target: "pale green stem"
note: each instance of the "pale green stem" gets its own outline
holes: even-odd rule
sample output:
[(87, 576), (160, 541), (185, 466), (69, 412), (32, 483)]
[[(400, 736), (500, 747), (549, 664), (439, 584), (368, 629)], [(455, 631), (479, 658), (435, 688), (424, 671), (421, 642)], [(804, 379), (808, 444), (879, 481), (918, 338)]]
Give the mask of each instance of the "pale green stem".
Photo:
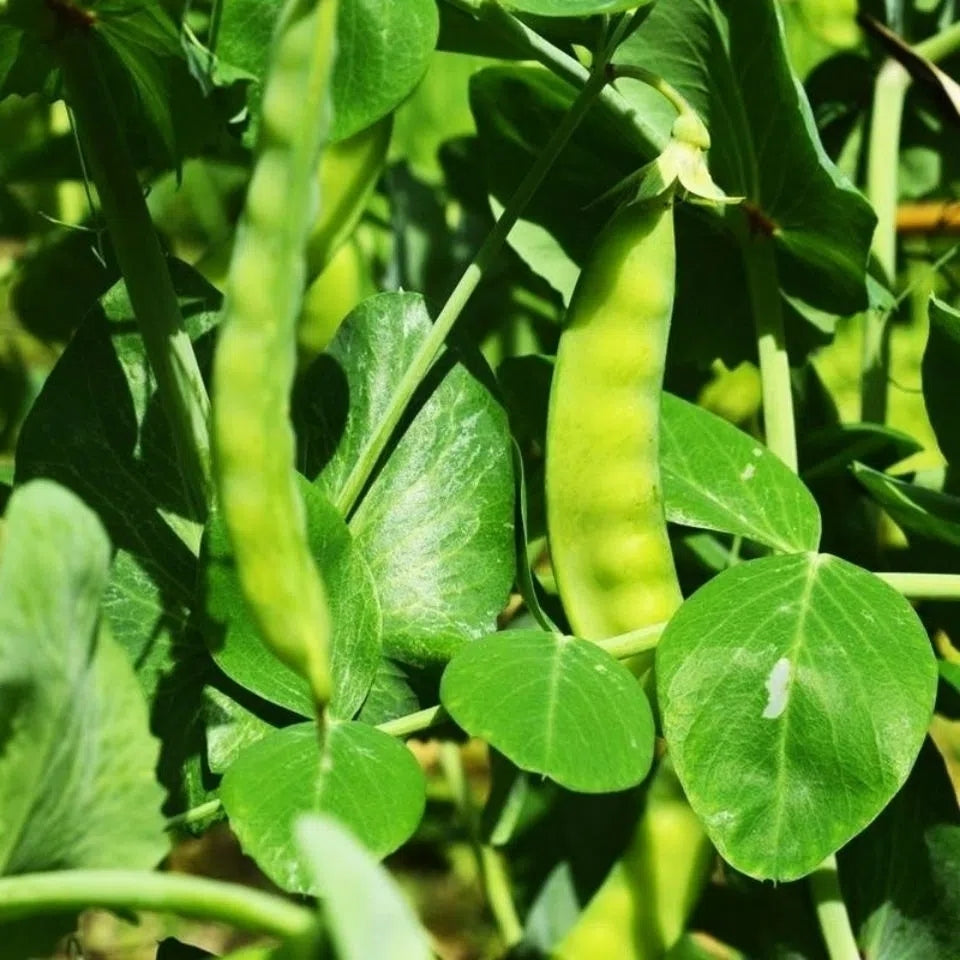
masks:
[[(873, 112), (869, 136), (866, 193), (878, 219), (873, 240), (872, 250), (885, 276), (894, 284), (896, 278), (896, 215), (898, 195), (898, 163), (900, 136), (905, 96), (911, 80), (907, 72), (897, 61), (889, 60), (881, 68), (875, 82)], [(887, 317), (884, 311), (868, 310), (864, 313), (861, 355), (861, 420), (879, 423), (885, 423), (888, 383), (887, 344)]]
[(914, 45), (912, 50), (920, 56), (934, 63), (942, 60), (960, 49), (960, 21), (948, 26), (938, 33)]
[(930, 573), (879, 572), (874, 574), (909, 599), (918, 600), (960, 600), (960, 574)]
[(613, 657), (619, 660), (629, 659), (639, 654), (655, 649), (667, 625), (665, 622), (655, 624), (624, 634), (596, 641), (595, 645), (600, 647)]
[(182, 874), (124, 870), (68, 870), (0, 877), (0, 921), (7, 922), (30, 916), (73, 912), (93, 908), (153, 911), (224, 923), (245, 931), (270, 934), (284, 939), (299, 936), (309, 931), (316, 921), (312, 912), (285, 899), (237, 884)]
[(505, 946), (510, 948), (522, 940), (523, 930), (511, 893), (511, 887), (505, 864), (497, 851), (492, 847), (481, 842), (477, 811), (463, 767), (459, 744), (445, 743), (441, 747), (440, 763), (450, 788), (460, 817), (467, 831), (476, 860), (481, 882), (488, 905), (496, 923)]
[(393, 736), (402, 738), (430, 728), (448, 719), (447, 715), (442, 706), (438, 705), (390, 720), (378, 725), (378, 729)]
[(796, 473), (798, 465), (796, 436), (789, 360), (785, 340), (782, 303), (780, 295), (778, 275), (772, 240), (763, 234), (755, 234), (748, 231), (741, 244), (744, 258), (751, 304), (755, 322), (762, 389), (763, 412), (767, 447)]
[(213, 799), (172, 817), (167, 820), (166, 829), (170, 830), (199, 823), (218, 815), (222, 807), (222, 802), (218, 799)]
[(809, 878), (819, 924), (827, 949), (830, 960), (860, 960), (860, 954), (843, 899), (838, 877), (836, 856), (831, 855)]
[(662, 95), (680, 115), (690, 114), (697, 115), (696, 112), (679, 91), (658, 74), (639, 66), (624, 64), (617, 64), (612, 67), (615, 78), (624, 77), (634, 79), (647, 85)]
[(442, 350), (445, 340), (469, 299), (498, 255), (510, 232), (570, 137), (593, 105), (606, 82), (606, 63), (601, 59), (596, 68), (513, 196), (457, 284), (400, 381), (382, 418), (360, 452), (336, 499), (336, 506), (345, 517), (350, 514), (415, 392)]
[[(905, 68), (891, 58), (883, 64), (875, 80), (872, 117), (868, 145), (866, 194), (878, 218), (872, 250), (890, 283), (896, 282), (896, 211), (898, 199), (898, 173), (901, 132), (905, 98), (912, 79)], [(862, 379), (862, 399), (861, 420), (881, 423), (885, 422), (888, 384), (887, 312), (870, 310), (864, 313), (861, 363)], [(960, 49), (960, 22), (913, 46), (915, 53), (933, 63)]]

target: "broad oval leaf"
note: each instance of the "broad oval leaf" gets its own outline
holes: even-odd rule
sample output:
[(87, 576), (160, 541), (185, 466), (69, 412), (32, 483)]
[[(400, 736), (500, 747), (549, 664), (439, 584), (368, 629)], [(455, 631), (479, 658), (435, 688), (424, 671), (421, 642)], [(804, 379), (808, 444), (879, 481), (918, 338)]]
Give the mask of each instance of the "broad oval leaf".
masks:
[(638, 784), (647, 775), (653, 758), (654, 730), (651, 708), (636, 677), (598, 646), (577, 638), (536, 631), (504, 631), (465, 646), (445, 669), (441, 685), (441, 702), (457, 723), (472, 736), (482, 738), (522, 769), (541, 774), (570, 789), (585, 793), (615, 792)]
[[(298, 475), (299, 486), (306, 512), (308, 543), (324, 579), (332, 616), (331, 664), (335, 691), (329, 706), (331, 717), (348, 720), (359, 710), (371, 687), (379, 664), (382, 621), (379, 601), (371, 572), (339, 513), (320, 490)], [(264, 698), (309, 718), (315, 712), (307, 681), (273, 656), (262, 642), (244, 600), (221, 512), (213, 512), (205, 534), (202, 567), (205, 583), (206, 632), (215, 660), (229, 677)]]
[(108, 577), (110, 544), (99, 520), (73, 493), (52, 482), (38, 479), (15, 490), (5, 516), (0, 567), (0, 875), (56, 869), (112, 867), (152, 868), (167, 850), (160, 809), (164, 796), (153, 775), (159, 747), (149, 732), (146, 706), (129, 662), (100, 620), (100, 599)]
[(382, 857), (396, 849), (410, 837), (422, 818), (425, 802), (425, 782), (418, 763), (402, 742), (364, 723), (344, 722), (328, 726), (321, 751), (315, 724), (301, 724), (279, 730), (247, 748), (225, 774), (221, 787), (221, 798), (233, 829), (244, 848), (272, 880), (287, 891), (316, 895), (322, 892), (294, 842), (294, 824), (305, 813), (327, 813), (346, 825), (375, 856)]
[(742, 535), (759, 543), (787, 552), (800, 552), (817, 548), (820, 536), (820, 515), (815, 499), (799, 478), (777, 457), (753, 438), (709, 411), (664, 392), (661, 409), (661, 471), (667, 520), (680, 524)]
[(296, 835), (299, 848), (322, 903), (325, 923), (334, 942), (339, 960), (429, 960), (433, 955), (426, 935), (409, 904), (391, 876), (336, 820), (318, 815), (301, 817), (296, 826)]
[(365, 128), (395, 108), (410, 94), (425, 72), (436, 43), (439, 27), (437, 8), (434, 0), (405, 0), (401, 3), (385, 3), (381, 0), (347, 0), (340, 5), (337, 29), (338, 44), (332, 79), (333, 117), (332, 140), (344, 139)]
[[(418, 399), (421, 404), (349, 520), (350, 529), (373, 574), (383, 612), (383, 649), (389, 657), (419, 665), (446, 661), (462, 643), (492, 631), (513, 583), (515, 562), (513, 537), (514, 491), (510, 435), (504, 410), (467, 368), (449, 355), (439, 361)], [(365, 442), (380, 422), (391, 398), (431, 325), (420, 295), (394, 293), (370, 297), (348, 316), (330, 348), (303, 376), (295, 396), (294, 416), (300, 438), (302, 467), (336, 503)]]
[(907, 532), (960, 546), (960, 498), (934, 490), (905, 482), (857, 463), (852, 466), (854, 475), (875, 501), (879, 503), (895, 522)]
[(721, 854), (736, 868), (754, 877), (790, 880), (807, 874), (872, 821), (904, 783), (919, 750), (932, 714), (936, 688), (936, 663), (924, 629), (908, 601), (873, 575), (835, 556), (808, 554), (765, 558), (740, 564), (717, 576), (686, 601), (669, 624), (656, 651), (657, 688), (665, 736), (687, 796)]

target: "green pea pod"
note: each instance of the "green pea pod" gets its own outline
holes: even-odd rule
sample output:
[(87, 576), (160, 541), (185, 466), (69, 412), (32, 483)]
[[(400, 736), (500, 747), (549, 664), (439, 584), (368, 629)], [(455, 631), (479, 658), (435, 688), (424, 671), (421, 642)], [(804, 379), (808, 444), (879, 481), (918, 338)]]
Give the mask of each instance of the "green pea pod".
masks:
[(355, 240), (349, 240), (338, 249), (322, 272), (310, 284), (305, 294), (298, 325), (298, 341), (301, 365), (305, 365), (326, 349), (344, 319), (362, 300), (377, 292), (363, 251)]
[(214, 370), (215, 467), (219, 495), (245, 597), (266, 645), (277, 657), (307, 678), (319, 707), (329, 700), (331, 689), (329, 658), (330, 619), (324, 586), (307, 544), (304, 509), (296, 488), (294, 470), (295, 439), (288, 415), (289, 398), (296, 367), (296, 326), (304, 285), (306, 240), (315, 216), (317, 188), (315, 174), (330, 118), (329, 77), (335, 49), (336, 0), (290, 0), (282, 13), (264, 93), (257, 157), (231, 261)]
[(669, 619), (681, 600), (666, 528), (659, 475), (659, 408), (675, 284), (675, 252), (672, 199), (670, 194), (633, 202), (621, 208), (602, 232), (575, 289), (558, 351), (549, 404), (546, 459), (546, 502), (551, 557), (564, 609), (576, 634), (587, 639), (603, 639)]
[(322, 272), (353, 232), (385, 165), (392, 131), (393, 115), (389, 114), (380, 120), (349, 138), (329, 145), (324, 151), (316, 173), (321, 196), (328, 198), (312, 226), (307, 246), (308, 280), (312, 281)]
[[(550, 396), (546, 456), (546, 492), (550, 551), (561, 600), (575, 633), (588, 639), (602, 639), (668, 620), (682, 602), (666, 527), (659, 472), (659, 423), (660, 401), (675, 288), (675, 244), (671, 188), (653, 198), (636, 200), (621, 208), (601, 234), (572, 296), (567, 324), (560, 341)], [(662, 786), (669, 777), (662, 764), (631, 843), (554, 955), (562, 960), (591, 960), (596, 957), (642, 960), (661, 958), (680, 936), (703, 884), (712, 851), (706, 835), (675, 782), (673, 792)]]

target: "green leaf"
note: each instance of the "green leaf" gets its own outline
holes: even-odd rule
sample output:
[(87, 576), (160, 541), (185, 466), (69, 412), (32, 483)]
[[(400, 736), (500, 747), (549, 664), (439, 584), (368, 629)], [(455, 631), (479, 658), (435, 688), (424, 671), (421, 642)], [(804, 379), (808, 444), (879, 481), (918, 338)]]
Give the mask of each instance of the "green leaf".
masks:
[[(619, 49), (615, 61), (638, 65), (661, 74), (682, 92), (707, 123), (712, 142), (708, 161), (715, 180), (730, 195), (743, 196), (773, 225), (778, 268), (784, 291), (828, 312), (851, 313), (866, 306), (866, 263), (875, 221), (873, 211), (858, 191), (841, 175), (822, 148), (806, 95), (789, 68), (780, 16), (771, 0), (746, 0), (736, 3), (704, 3), (700, 0), (672, 0), (655, 6), (640, 30), (631, 35)], [(642, 85), (624, 82), (621, 89), (633, 107), (666, 135), (674, 113), (657, 93)]]
[(429, 960), (433, 955), (426, 935), (410, 906), (388, 872), (371, 857), (337, 821), (327, 817), (311, 815), (302, 817), (296, 825), (297, 840), (308, 871), (322, 901), (325, 920), (340, 960)]
[(0, 875), (55, 869), (111, 867), (152, 868), (167, 851), (160, 811), (163, 794), (153, 777), (158, 745), (149, 734), (145, 704), (129, 662), (99, 620), (99, 601), (108, 576), (110, 544), (97, 517), (66, 489), (46, 481), (35, 481), (16, 490), (6, 514), (0, 568), (0, 785)]
[(922, 363), (923, 392), (928, 414), (942, 452), (949, 463), (960, 468), (960, 424), (958, 426), (956, 377), (960, 366), (960, 312), (932, 296), (929, 305), (930, 329)]
[(907, 532), (960, 546), (960, 499), (943, 493), (893, 478), (855, 462), (852, 468), (855, 476), (875, 501), (879, 503), (895, 522)]
[(854, 461), (859, 461), (874, 469), (884, 470), (924, 448), (913, 436), (883, 425), (871, 423), (843, 423), (808, 431), (798, 437), (801, 474), (805, 481), (812, 482), (830, 477), (843, 476)]
[(425, 73), (437, 39), (439, 24), (435, 0), (407, 0), (401, 5), (365, 0), (349, 0), (341, 3), (337, 27), (338, 46), (332, 81), (334, 118), (331, 136), (335, 140), (344, 139), (365, 128), (392, 110), (408, 96)]
[(820, 516), (814, 497), (796, 475), (777, 457), (750, 436), (706, 410), (665, 392), (662, 398), (661, 442), (661, 473), (667, 518), (674, 523), (737, 534), (781, 551), (794, 552), (816, 549), (820, 536)]
[[(306, 510), (308, 543), (323, 576), (332, 615), (331, 665), (335, 690), (329, 706), (330, 717), (348, 720), (359, 710), (369, 691), (379, 663), (382, 620), (376, 589), (369, 569), (340, 514), (320, 490), (298, 475), (300, 492)], [(213, 512), (206, 531), (201, 565), (205, 583), (205, 607), (208, 618), (205, 628), (215, 661), (231, 679), (262, 697), (309, 718), (315, 711), (307, 682), (278, 660), (263, 644), (245, 602), (221, 512)]]
[(272, 724), (216, 687), (209, 684), (203, 688), (203, 724), (207, 748), (206, 759), (213, 774), (223, 774), (238, 758), (245, 748), (271, 734), (277, 727)]
[(930, 722), (936, 690), (936, 665), (925, 630), (907, 600), (868, 572), (829, 555), (804, 554), (766, 558), (743, 563), (720, 574), (690, 597), (671, 620), (656, 651), (657, 688), (664, 732), (679, 776), (689, 800), (721, 854), (737, 869), (754, 877), (787, 880), (804, 876), (865, 827), (886, 805), (906, 779)]
[(652, 762), (654, 734), (652, 712), (637, 678), (598, 646), (576, 638), (535, 631), (505, 631), (467, 645), (455, 656), (444, 672), (441, 687), (441, 703), (457, 723), (473, 736), (484, 739), (522, 769), (542, 774), (570, 789), (586, 793), (614, 792), (636, 785), (646, 776)]
[[(414, 404), (415, 414), (349, 521), (350, 530), (372, 572), (383, 610), (383, 652), (398, 660), (419, 664), (446, 660), (464, 641), (490, 632), (507, 598), (514, 576), (513, 517), (514, 489), (509, 431), (504, 411), (481, 383), (449, 354), (437, 365)], [(346, 319), (327, 355), (318, 359), (299, 384), (294, 409), (304, 474), (314, 477), (334, 502), (364, 443), (379, 424), (389, 400), (431, 324), (421, 297), (413, 294), (383, 294), (366, 300)]]
[(960, 883), (960, 815), (954, 790), (939, 752), (928, 739), (905, 786), (878, 819), (840, 853), (838, 859), (843, 895), (855, 927), (864, 960), (928, 960), (960, 957)]
[(279, 730), (246, 749), (224, 775), (220, 794), (232, 827), (244, 848), (274, 882), (288, 891), (316, 895), (323, 893), (308, 865), (294, 843), (294, 824), (301, 814), (315, 812), (329, 813), (351, 830), (367, 848), (380, 858), (396, 849), (410, 837), (422, 818), (425, 801), (425, 782), (418, 763), (402, 742), (366, 724), (354, 722), (333, 723), (326, 729), (322, 753), (315, 724), (301, 724)]
[[(437, 37), (439, 25), (435, 0), (404, 0), (403, 4), (385, 4), (376, 0), (340, 0), (337, 29), (337, 56), (333, 67), (332, 92), (334, 118), (331, 139), (338, 142), (367, 127), (393, 110), (410, 94), (426, 71)], [(218, 38), (217, 56), (230, 66), (245, 71), (261, 81), (250, 90), (248, 105), (254, 117), (258, 114), (263, 80), (267, 70), (278, 6), (257, 0), (231, 0), (225, 4)]]
[[(52, 478), (75, 492), (98, 513), (118, 551), (102, 604), (115, 638), (136, 665), (142, 688), (150, 700), (152, 727), (164, 742), (161, 776), (173, 795), (170, 801), (179, 811), (206, 799), (200, 755), (204, 739), (195, 722), (201, 706), (200, 695), (209, 658), (197, 636), (185, 627), (193, 603), (198, 570), (195, 555), (200, 533), (198, 518), (193, 518), (178, 473), (175, 449), (123, 283), (114, 286), (78, 329), (45, 382), (22, 427), (17, 448), (16, 483), (39, 477)], [(178, 298), (202, 366), (208, 365), (211, 338), (205, 335), (214, 324), (221, 295), (185, 263), (169, 261)]]

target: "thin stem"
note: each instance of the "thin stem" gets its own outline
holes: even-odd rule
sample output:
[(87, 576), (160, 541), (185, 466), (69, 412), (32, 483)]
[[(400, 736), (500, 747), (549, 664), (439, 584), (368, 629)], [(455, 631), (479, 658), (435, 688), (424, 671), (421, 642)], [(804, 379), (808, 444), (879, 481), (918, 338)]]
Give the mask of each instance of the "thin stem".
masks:
[[(617, 660), (624, 660), (655, 648), (667, 624), (658, 623), (624, 634), (594, 642)], [(449, 716), (442, 706), (436, 705), (386, 721), (378, 725), (377, 729), (396, 737), (403, 738), (425, 731), (449, 720)], [(167, 831), (182, 826), (197, 823), (215, 815), (223, 807), (220, 799), (214, 799), (168, 819), (166, 826)]]
[(878, 572), (874, 574), (909, 599), (918, 600), (960, 600), (960, 574), (934, 573)]
[(443, 707), (438, 705), (423, 709), (419, 711), (387, 721), (378, 725), (378, 729), (393, 736), (401, 738), (426, 730), (449, 719)]
[(756, 330), (762, 389), (763, 411), (767, 446), (796, 473), (798, 465), (796, 436), (790, 369), (785, 340), (782, 305), (779, 288), (778, 273), (772, 241), (767, 235), (747, 231), (741, 245), (744, 255), (750, 297)]
[(98, 59), (94, 37), (87, 32), (67, 36), (57, 48), (71, 108), (89, 169), (100, 199), (101, 210), (139, 327), (150, 366), (156, 379), (159, 398), (171, 428), (186, 491), (196, 517), (204, 518), (212, 489), (210, 467), (209, 400), (183, 320), (167, 264), (156, 233), (116, 109)]
[(223, 922), (244, 931), (270, 934), (284, 939), (299, 936), (310, 930), (316, 920), (312, 912), (285, 899), (240, 885), (182, 874), (124, 870), (66, 870), (0, 878), (0, 921), (10, 921), (29, 916), (101, 908), (120, 910), (144, 910), (175, 914), (185, 917)]
[(168, 819), (165, 827), (167, 831), (195, 824), (211, 818), (219, 814), (222, 808), (222, 802), (218, 799), (213, 799), (174, 816)]
[(960, 49), (960, 21), (948, 26), (938, 33), (914, 45), (912, 50), (920, 56), (934, 63), (940, 61)]
[(446, 338), (470, 297), (498, 255), (511, 230), (570, 137), (593, 105), (607, 81), (605, 63), (601, 61), (523, 180), (455, 287), (394, 392), (389, 405), (377, 427), (361, 451), (336, 500), (336, 505), (344, 516), (349, 516), (413, 395), (441, 351)]
[(809, 878), (818, 920), (830, 960), (860, 960), (860, 954), (843, 899), (837, 872), (837, 860), (832, 854)]
[[(880, 69), (875, 82), (873, 110), (869, 137), (866, 188), (867, 196), (878, 218), (873, 240), (872, 251), (885, 276), (894, 284), (896, 277), (896, 222), (898, 191), (898, 157), (905, 97), (910, 81), (908, 72), (895, 60), (888, 60)], [(861, 356), (861, 420), (885, 423), (888, 385), (887, 330), (887, 315), (883, 311), (869, 310), (864, 314)]]
[(481, 842), (478, 813), (463, 767), (459, 744), (446, 742), (441, 748), (440, 763), (451, 790), (458, 813), (467, 833), (476, 859), (484, 894), (505, 946), (510, 948), (522, 940), (523, 930), (511, 893), (511, 887), (504, 863), (497, 850)]
[(612, 70), (615, 78), (624, 77), (634, 79), (645, 84), (660, 93), (674, 108), (678, 114), (696, 114), (696, 112), (678, 90), (670, 84), (661, 76), (640, 66), (625, 64), (614, 64)]
[(665, 622), (655, 624), (624, 634), (596, 641), (595, 645), (602, 648), (613, 657), (619, 660), (625, 660), (644, 652), (655, 649), (667, 625)]

